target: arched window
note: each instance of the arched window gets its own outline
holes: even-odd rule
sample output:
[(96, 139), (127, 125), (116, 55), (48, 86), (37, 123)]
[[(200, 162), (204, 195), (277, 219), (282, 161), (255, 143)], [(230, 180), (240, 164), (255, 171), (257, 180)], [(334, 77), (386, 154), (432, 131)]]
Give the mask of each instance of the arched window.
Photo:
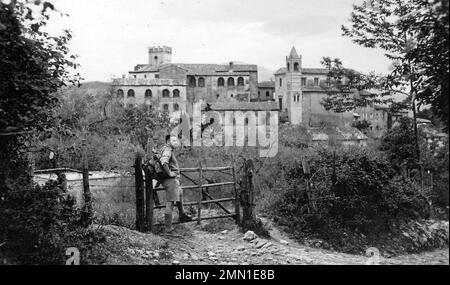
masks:
[(243, 77), (239, 77), (237, 81), (237, 85), (240, 86), (244, 86), (244, 78)]
[(179, 106), (176, 102), (173, 106), (174, 110), (175, 111), (179, 111)]
[(224, 78), (220, 77), (219, 79), (218, 77), (218, 85), (219, 87), (223, 87), (225, 84)]
[(201, 76), (198, 80), (198, 87), (205, 87), (205, 79), (202, 77)]
[(163, 106), (163, 110), (167, 112), (168, 110), (169, 112), (169, 105), (168, 104), (164, 104)]
[(170, 91), (168, 89), (164, 89), (162, 93), (162, 97), (170, 97)]
[(133, 97), (134, 98), (135, 97), (135, 93), (133, 89), (129, 89), (127, 93), (127, 97)]
[(145, 92), (145, 99), (150, 99), (152, 96), (152, 91), (149, 89), (148, 88)]
[(299, 64), (300, 63), (296, 62), (294, 64), (294, 72), (298, 72), (299, 70)]
[(173, 97), (180, 97), (180, 91), (178, 89), (174, 89), (173, 92)]
[(189, 80), (189, 87), (196, 87), (196, 81), (195, 77), (190, 77)]
[(117, 91), (117, 95), (119, 98), (123, 98), (124, 96), (124, 91), (122, 89), (118, 89)]
[(229, 77), (231, 78), (228, 78), (227, 82), (227, 86), (234, 86), (235, 84), (234, 78), (233, 77)]

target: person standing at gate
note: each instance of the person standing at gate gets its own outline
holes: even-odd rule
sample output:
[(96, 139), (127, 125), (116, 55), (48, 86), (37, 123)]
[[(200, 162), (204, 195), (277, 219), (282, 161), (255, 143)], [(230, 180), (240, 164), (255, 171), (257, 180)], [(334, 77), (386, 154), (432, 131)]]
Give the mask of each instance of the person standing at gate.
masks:
[(192, 221), (191, 217), (185, 213), (182, 198), (182, 189), (180, 185), (180, 175), (178, 163), (174, 153), (174, 149), (180, 146), (179, 140), (176, 136), (166, 135), (165, 140), (165, 144), (162, 148), (160, 162), (165, 173), (169, 177), (161, 181), (162, 185), (166, 190), (165, 226), (166, 232), (170, 232), (173, 230), (172, 225), (172, 220), (173, 206), (176, 205), (178, 209), (180, 222), (187, 222)]

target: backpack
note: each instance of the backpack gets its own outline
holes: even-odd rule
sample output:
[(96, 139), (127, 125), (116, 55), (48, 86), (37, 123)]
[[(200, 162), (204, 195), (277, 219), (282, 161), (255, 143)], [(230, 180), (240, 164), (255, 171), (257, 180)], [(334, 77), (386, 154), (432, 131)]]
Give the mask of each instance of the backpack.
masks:
[(157, 180), (158, 181), (162, 181), (168, 178), (170, 178), (169, 177), (164, 170), (160, 161), (161, 155), (154, 150), (152, 150), (152, 155), (151, 159), (147, 162), (146, 167), (150, 174), (152, 178)]

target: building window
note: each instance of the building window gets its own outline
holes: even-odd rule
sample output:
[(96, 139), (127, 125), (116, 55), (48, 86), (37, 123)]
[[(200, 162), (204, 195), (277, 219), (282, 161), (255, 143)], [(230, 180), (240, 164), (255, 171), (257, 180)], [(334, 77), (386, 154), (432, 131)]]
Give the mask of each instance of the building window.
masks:
[(127, 93), (127, 97), (133, 97), (134, 98), (135, 97), (135, 93), (133, 89), (129, 89)]
[(178, 89), (174, 89), (173, 92), (173, 97), (180, 97), (180, 91)]
[(124, 96), (124, 91), (122, 89), (118, 89), (117, 91), (117, 95), (119, 98), (123, 98)]
[(219, 79), (218, 77), (218, 85), (219, 87), (223, 87), (225, 84), (224, 78), (220, 77)]
[(279, 81), (279, 86), (282, 87), (282, 78), (280, 78)]
[(269, 99), (270, 97), (270, 92), (268, 91), (266, 91), (266, 98)]
[(231, 78), (228, 78), (227, 82), (227, 86), (234, 86), (235, 84), (234, 78), (230, 77)]
[(170, 91), (168, 89), (164, 89), (162, 93), (162, 97), (170, 97)]
[(307, 78), (303, 77), (302, 79), (301, 77), (301, 84), (302, 86), (306, 86), (306, 82)]
[(159, 74), (155, 74), (155, 79), (159, 79)]
[(220, 95), (218, 94), (217, 93), (216, 98), (219, 99)]
[(299, 70), (299, 64), (300, 63), (296, 62), (294, 64), (294, 72), (298, 72)]
[(314, 86), (318, 86), (319, 84), (319, 78), (314, 78)]
[(195, 77), (190, 77), (189, 82), (189, 87), (196, 87), (196, 81)]
[(290, 72), (290, 63), (287, 63), (287, 71)]
[(147, 77), (146, 73), (144, 76), (145, 80)]
[(233, 96), (235, 95), (231, 94), (231, 98), (235, 97)]
[(281, 111), (283, 106), (282, 102), (282, 98), (279, 98), (279, 108)]
[(149, 89), (148, 88), (145, 92), (145, 97), (146, 99), (150, 99), (152, 96), (152, 91)]
[(168, 104), (164, 104), (163, 106), (163, 110), (167, 112), (168, 110), (169, 112), (169, 105)]
[(173, 106), (174, 110), (175, 111), (179, 111), (179, 106), (176, 102)]
[(135, 75), (133, 75), (133, 77), (135, 80), (137, 76)]
[(244, 78), (243, 77), (239, 77), (237, 83), (238, 86), (244, 86)]
[(202, 77), (201, 76), (198, 80), (198, 87), (205, 87), (205, 79)]

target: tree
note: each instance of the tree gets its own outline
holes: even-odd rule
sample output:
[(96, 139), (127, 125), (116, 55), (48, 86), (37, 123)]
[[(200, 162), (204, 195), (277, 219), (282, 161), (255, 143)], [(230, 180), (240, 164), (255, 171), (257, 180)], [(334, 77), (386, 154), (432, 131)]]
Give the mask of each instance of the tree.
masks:
[[(387, 91), (400, 92), (407, 94), (410, 98), (415, 122), (416, 116), (416, 100), (419, 105), (429, 103), (445, 117), (444, 121), (448, 122), (448, 97), (448, 84), (442, 80), (448, 77), (448, 1), (442, 0), (412, 0), (408, 1), (394, 0), (368, 0), (360, 5), (354, 5), (349, 27), (342, 26), (343, 35), (350, 38), (359, 45), (370, 48), (379, 48), (386, 51), (385, 56), (393, 61), (392, 72), (384, 79), (382, 84)], [(420, 161), (420, 154), (418, 142), (417, 126), (414, 124), (417, 157)], [(447, 87), (447, 93), (442, 93)]]
[[(15, 172), (19, 176), (23, 175), (26, 165), (23, 155), (31, 134), (52, 125), (52, 107), (56, 105), (57, 100), (53, 95), (59, 88), (67, 84), (78, 82), (78, 76), (72, 77), (69, 69), (78, 67), (73, 61), (76, 56), (70, 55), (67, 45), (71, 38), (70, 32), (66, 30), (61, 36), (53, 36), (44, 31), (43, 28), (50, 17), (55, 11), (54, 7), (50, 2), (25, 0), (21, 1), (12, 0), (9, 4), (0, 3), (0, 139), (0, 155), (3, 163), (0, 167), (0, 180), (4, 182), (6, 178), (13, 178)], [(2, 190), (6, 189), (4, 183), (0, 183)]]
[(364, 107), (375, 104), (385, 104), (392, 103), (391, 99), (386, 97), (387, 93), (378, 94), (367, 92), (368, 89), (383, 89), (381, 76), (374, 73), (366, 74), (350, 69), (344, 67), (340, 59), (336, 58), (324, 57), (321, 62), (321, 63), (328, 71), (326, 84), (322, 87), (327, 91), (327, 95), (320, 103), (328, 110), (332, 110), (339, 113), (344, 112), (351, 111), (359, 107)]

